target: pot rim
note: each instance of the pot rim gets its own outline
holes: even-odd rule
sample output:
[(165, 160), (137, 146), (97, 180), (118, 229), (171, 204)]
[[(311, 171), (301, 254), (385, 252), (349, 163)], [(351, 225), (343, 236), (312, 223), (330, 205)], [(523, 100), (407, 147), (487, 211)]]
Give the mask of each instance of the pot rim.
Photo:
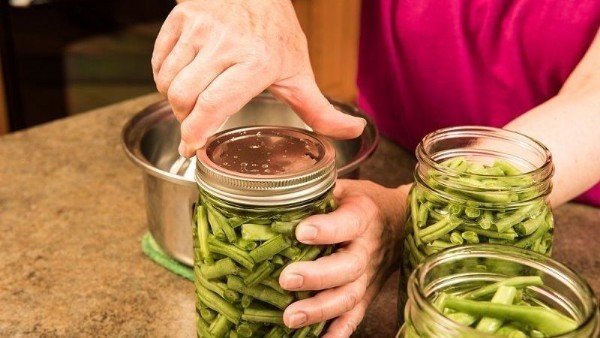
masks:
[[(162, 121), (174, 119), (171, 108), (166, 100), (162, 100), (148, 106), (130, 118), (124, 125), (121, 132), (121, 144), (124, 151), (130, 160), (150, 174), (174, 183), (195, 187), (196, 183), (194, 179), (189, 179), (182, 176), (165, 171), (156, 167), (149, 161), (145, 157), (141, 150), (141, 141), (143, 137), (151, 127)], [(342, 177), (350, 173), (359, 167), (359, 165), (372, 155), (377, 148), (380, 140), (380, 134), (371, 118), (354, 105), (337, 101), (331, 98), (327, 98), (334, 107), (344, 113), (363, 118), (368, 121), (363, 133), (359, 136), (361, 143), (359, 149), (352, 161), (337, 169), (338, 176)], [(251, 100), (251, 102), (277, 102), (283, 104), (268, 93), (262, 93)]]

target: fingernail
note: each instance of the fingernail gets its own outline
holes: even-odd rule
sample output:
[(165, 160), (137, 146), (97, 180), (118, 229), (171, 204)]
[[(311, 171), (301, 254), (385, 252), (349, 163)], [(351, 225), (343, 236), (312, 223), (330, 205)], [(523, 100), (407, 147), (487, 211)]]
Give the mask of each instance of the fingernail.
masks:
[(366, 127), (368, 123), (368, 121), (364, 118), (359, 118), (361, 119), (363, 123), (363, 127)]
[(290, 316), (290, 327), (297, 327), (302, 325), (307, 321), (307, 317), (305, 313), (299, 312)]
[(315, 226), (311, 225), (299, 225), (296, 231), (296, 236), (298, 240), (303, 241), (311, 241), (315, 239), (316, 239), (318, 232), (317, 228)]
[(300, 288), (303, 284), (303, 276), (297, 274), (289, 273), (290, 274), (285, 274), (282, 279), (282, 284), (281, 286), (286, 289), (295, 289)]

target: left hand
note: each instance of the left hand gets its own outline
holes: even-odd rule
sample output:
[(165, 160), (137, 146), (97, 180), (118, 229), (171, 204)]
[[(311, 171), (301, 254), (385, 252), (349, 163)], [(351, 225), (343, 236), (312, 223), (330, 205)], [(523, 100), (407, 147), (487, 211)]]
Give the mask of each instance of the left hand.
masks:
[(297, 328), (337, 317), (330, 325), (325, 337), (348, 337), (353, 333), (364, 316), (366, 309), (373, 300), (390, 274), (398, 267), (401, 243), (400, 237), (404, 216), (404, 206), (409, 186), (404, 186), (394, 189), (389, 189), (368, 181), (339, 180), (334, 193), (339, 203), (339, 208), (328, 214), (314, 215), (301, 222), (296, 229), (296, 238), (304, 244), (333, 244), (340, 245), (339, 249), (331, 255), (320, 258), (312, 262), (296, 262), (285, 268), (280, 277), (279, 282), (284, 289), (296, 291), (303, 290), (325, 290), (317, 293), (314, 297), (298, 301), (290, 305), (284, 312), (284, 322), (288, 327)]

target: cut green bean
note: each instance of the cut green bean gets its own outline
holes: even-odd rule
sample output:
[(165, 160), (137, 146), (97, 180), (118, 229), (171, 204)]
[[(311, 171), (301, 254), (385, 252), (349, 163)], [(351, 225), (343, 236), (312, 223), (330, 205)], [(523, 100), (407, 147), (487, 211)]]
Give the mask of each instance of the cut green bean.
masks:
[(200, 266), (200, 269), (204, 278), (209, 279), (213, 279), (221, 277), (227, 275), (232, 274), (236, 274), (239, 272), (240, 268), (235, 264), (232, 259), (228, 257), (219, 260), (212, 265), (204, 264)]
[(243, 279), (244, 282), (248, 287), (252, 287), (260, 283), (264, 279), (270, 276), (275, 268), (273, 264), (269, 261), (264, 261), (256, 267), (255, 271), (251, 273)]
[(466, 242), (470, 244), (474, 244), (479, 243), (479, 238), (476, 232), (472, 231), (466, 231), (462, 232), (461, 236)]
[(299, 219), (294, 221), (276, 221), (272, 223), (271, 224), (271, 230), (274, 232), (288, 235), (292, 236), (294, 235), (296, 226), (300, 223)]
[(255, 249), (250, 252), (249, 255), (253, 261), (257, 263), (268, 259), (286, 249), (291, 246), (291, 242), (289, 238), (284, 236), (280, 234), (281, 235), (276, 236), (265, 242)]
[(254, 308), (246, 308), (241, 316), (242, 319), (248, 321), (253, 322), (264, 323), (268, 323), (280, 325), (284, 325), (283, 318), (283, 311), (270, 310)]
[(249, 241), (265, 241), (270, 239), (276, 236), (277, 234), (276, 232), (272, 231), (270, 225), (262, 225), (258, 224), (246, 223), (241, 226), (242, 239)]
[(241, 300), (241, 304), (243, 308), (246, 308), (250, 306), (253, 300), (253, 298), (252, 297), (247, 295), (243, 295)]
[(252, 270), (254, 266), (254, 261), (251, 257), (247, 252), (236, 247), (236, 246), (223, 243), (213, 236), (209, 236), (208, 241), (209, 247), (212, 252), (216, 253), (221, 254), (230, 258), (249, 270)]
[(241, 312), (234, 306), (230, 303), (221, 298), (220, 296), (207, 289), (205, 290), (198, 290), (197, 295), (199, 299), (205, 306), (210, 308), (216, 311), (226, 317), (230, 321), (237, 324), (242, 316)]
[(228, 288), (227, 285), (221, 282), (212, 282), (207, 279), (199, 273), (195, 273), (195, 279), (198, 283), (198, 284), (211, 291), (217, 294), (228, 301), (232, 302), (237, 301), (239, 297), (238, 293)]
[(244, 283), (242, 279), (236, 276), (227, 276), (227, 286), (233, 290), (270, 304), (282, 309), (286, 307), (293, 301), (293, 297), (289, 295), (285, 295), (278, 292), (268, 287), (261, 285), (257, 285), (253, 287), (247, 287)]
[(232, 324), (226, 317), (222, 315), (218, 315), (216, 320), (213, 321), (209, 327), (209, 331), (213, 336), (218, 338), (225, 337), (226, 334), (228, 334)]
[(211, 253), (209, 249), (208, 241), (209, 233), (208, 227), (209, 227), (206, 208), (200, 204), (196, 205), (197, 229), (197, 233), (199, 244), (199, 248), (201, 257), (204, 263), (209, 264), (213, 263), (213, 258)]
[[(213, 230), (213, 234), (220, 240), (226, 240), (231, 243), (235, 242), (237, 236), (234, 230), (231, 226), (226, 218), (218, 211), (212, 207), (207, 207), (208, 215), (208, 220)], [(217, 231), (214, 230), (217, 229)]]
[(305, 326), (296, 331), (292, 337), (293, 338), (305, 338), (309, 336), (311, 329), (311, 327), (309, 326)]
[(280, 326), (273, 326), (270, 331), (266, 334), (264, 338), (280, 338), (285, 336), (286, 334), (285, 330)]

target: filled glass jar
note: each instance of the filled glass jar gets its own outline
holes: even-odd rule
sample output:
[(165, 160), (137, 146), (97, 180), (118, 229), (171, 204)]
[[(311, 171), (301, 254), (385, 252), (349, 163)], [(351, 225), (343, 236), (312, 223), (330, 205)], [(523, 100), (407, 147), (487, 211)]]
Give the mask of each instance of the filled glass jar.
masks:
[(404, 315), (404, 324), (398, 333), (397, 338), (430, 338), (437, 337), (454, 338), (470, 337), (487, 338), (512, 337), (542, 337), (587, 338), (599, 337), (600, 321), (597, 299), (587, 282), (566, 266), (543, 255), (530, 250), (493, 244), (481, 244), (452, 248), (430, 257), (411, 274), (408, 284), (408, 301), (404, 310), (399, 315)]
[(314, 246), (302, 244), (295, 239), (295, 226), (309, 215), (327, 213), (335, 209), (335, 201), (332, 192), (336, 180), (335, 151), (327, 140), (309, 131), (293, 128), (259, 126), (234, 129), (217, 134), (211, 138), (197, 156), (196, 180), (200, 191), (194, 212), (194, 266), (196, 293), (197, 337), (318, 337), (325, 331), (326, 321), (291, 331), (283, 323), (283, 311), (291, 302), (311, 296), (311, 292), (289, 292), (282, 289), (278, 281), (279, 275), (286, 266), (296, 261), (310, 261), (332, 253), (334, 246)]
[(552, 188), (553, 165), (551, 155), (547, 148), (537, 141), (519, 133), (497, 128), (467, 126), (442, 129), (425, 136), (416, 149), (417, 164), (414, 173), (415, 181), (408, 196), (399, 302), (399, 309), (403, 308), (406, 301), (406, 281), (411, 272), (429, 256), (448, 248), (468, 244), (488, 243), (508, 245), (550, 255), (552, 248), (554, 222), (548, 196)]

